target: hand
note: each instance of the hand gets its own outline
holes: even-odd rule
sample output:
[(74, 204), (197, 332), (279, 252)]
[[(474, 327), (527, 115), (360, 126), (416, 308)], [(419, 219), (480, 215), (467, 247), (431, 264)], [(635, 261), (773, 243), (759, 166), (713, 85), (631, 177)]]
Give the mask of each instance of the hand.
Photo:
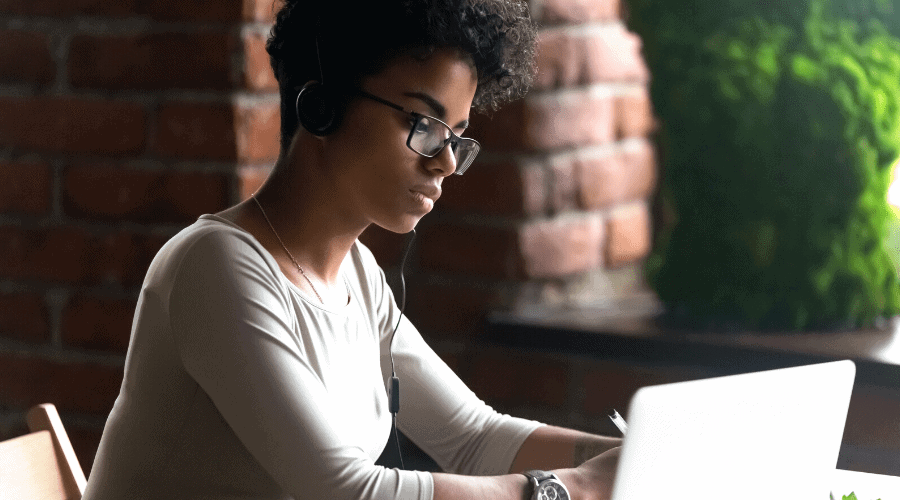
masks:
[(585, 462), (576, 468), (567, 470), (566, 478), (561, 477), (572, 495), (573, 500), (609, 500), (621, 451), (621, 447), (615, 447)]

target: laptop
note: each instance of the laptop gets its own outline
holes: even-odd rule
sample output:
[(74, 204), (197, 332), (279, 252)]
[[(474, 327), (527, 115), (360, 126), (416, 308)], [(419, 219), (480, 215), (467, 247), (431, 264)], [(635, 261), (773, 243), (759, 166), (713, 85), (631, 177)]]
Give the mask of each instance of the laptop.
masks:
[(836, 466), (855, 375), (855, 364), (847, 360), (805, 366), (645, 387), (636, 392), (629, 405), (627, 434), (624, 438), (611, 500), (828, 500), (828, 478)]

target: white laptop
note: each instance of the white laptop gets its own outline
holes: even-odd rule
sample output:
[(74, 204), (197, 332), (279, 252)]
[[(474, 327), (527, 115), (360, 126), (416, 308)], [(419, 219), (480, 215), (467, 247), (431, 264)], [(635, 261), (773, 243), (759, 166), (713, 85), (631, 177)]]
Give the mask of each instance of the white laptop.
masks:
[(611, 500), (828, 500), (828, 477), (836, 466), (855, 375), (855, 363), (847, 360), (806, 366), (646, 387), (639, 389), (632, 399), (627, 416), (628, 430), (624, 440)]

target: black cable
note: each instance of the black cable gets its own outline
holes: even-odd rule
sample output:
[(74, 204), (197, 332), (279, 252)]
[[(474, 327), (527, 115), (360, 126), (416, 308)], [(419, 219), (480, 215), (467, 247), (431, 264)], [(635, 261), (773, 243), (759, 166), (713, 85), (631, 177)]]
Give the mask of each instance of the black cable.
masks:
[(396, 423), (396, 416), (399, 411), (400, 397), (399, 380), (394, 369), (393, 348), (394, 337), (398, 328), (404, 312), (406, 303), (406, 288), (404, 274), (404, 270), (406, 261), (416, 235), (415, 228), (410, 233), (410, 234), (404, 254), (401, 261), (400, 269), (401, 295), (400, 312), (397, 323), (392, 333), (389, 347), (392, 375), (391, 373), (390, 398), (390, 410), (392, 414), (392, 418), (394, 434), (402, 469), (405, 469), (402, 456), (399, 440), (399, 435)]

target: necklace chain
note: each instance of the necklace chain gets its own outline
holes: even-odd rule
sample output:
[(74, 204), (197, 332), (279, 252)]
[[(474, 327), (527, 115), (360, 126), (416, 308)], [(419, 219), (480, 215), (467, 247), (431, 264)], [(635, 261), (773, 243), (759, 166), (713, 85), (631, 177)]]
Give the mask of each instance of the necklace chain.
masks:
[(256, 203), (269, 226), (283, 248), (293, 263), (297, 268), (301, 274), (306, 280), (321, 303), (324, 304), (324, 301), (318, 292), (310, 279), (303, 269), (296, 260), (283, 242), (268, 217), (261, 204), (255, 195), (250, 195)]

